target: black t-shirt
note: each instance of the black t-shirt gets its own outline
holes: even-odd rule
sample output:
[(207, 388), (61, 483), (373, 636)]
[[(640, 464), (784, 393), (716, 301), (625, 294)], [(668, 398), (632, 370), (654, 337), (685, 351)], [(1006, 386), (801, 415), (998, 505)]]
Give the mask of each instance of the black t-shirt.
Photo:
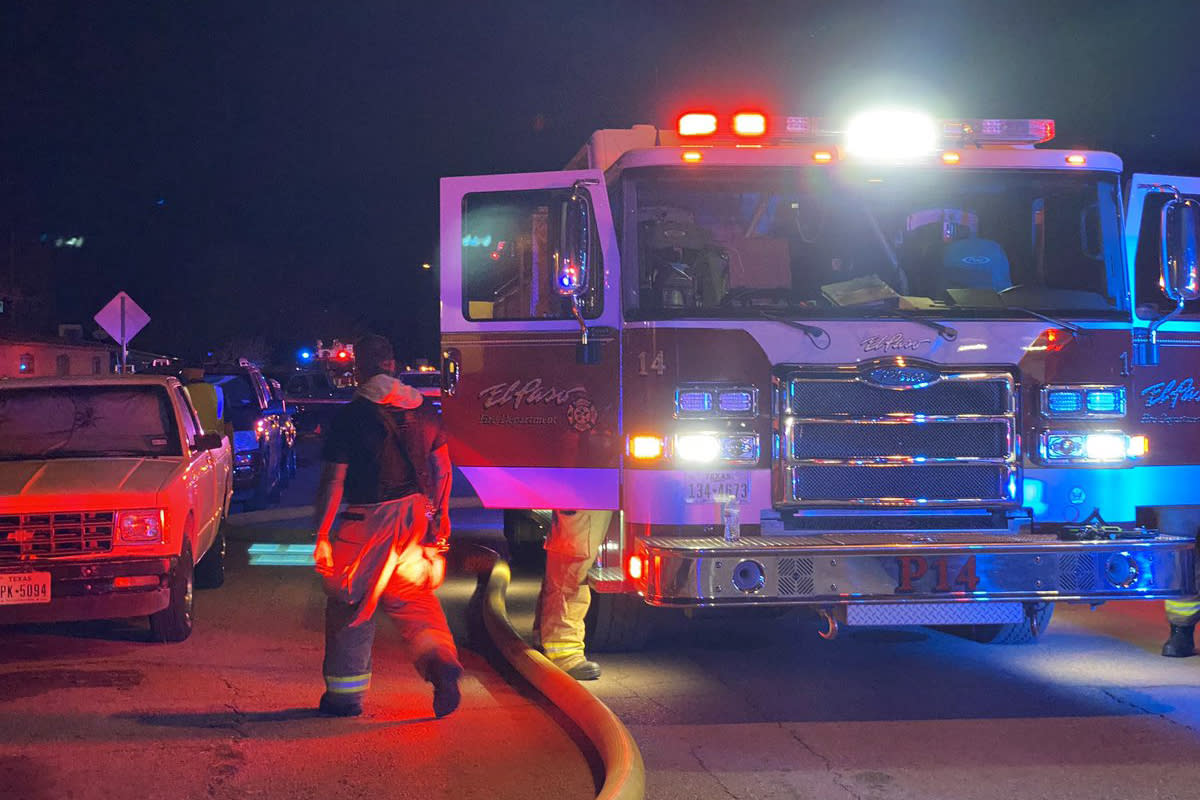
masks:
[(373, 504), (401, 498), (420, 490), (418, 478), (413, 469), (411, 460), (381, 418), (381, 412), (389, 414), (401, 429), (412, 429), (422, 444), (420, 450), (426, 459), (432, 451), (446, 444), (441, 418), (428, 402), (409, 410), (392, 407), (382, 407), (362, 397), (356, 397), (333, 417), (324, 441), (322, 456), (326, 462), (347, 464), (347, 471), (344, 486), (344, 501), (350, 504)]

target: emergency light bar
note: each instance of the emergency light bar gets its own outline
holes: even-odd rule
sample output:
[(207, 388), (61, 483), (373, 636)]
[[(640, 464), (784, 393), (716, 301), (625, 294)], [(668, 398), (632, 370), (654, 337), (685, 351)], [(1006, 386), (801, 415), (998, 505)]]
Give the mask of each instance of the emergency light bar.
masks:
[(914, 112), (900, 111), (873, 111), (857, 116), (842, 128), (835, 127), (827, 118), (806, 116), (772, 117), (758, 111), (739, 111), (725, 118), (710, 110), (684, 112), (677, 118), (676, 133), (687, 140), (765, 138), (777, 142), (800, 141), (822, 141), (849, 136), (858, 141), (896, 141), (896, 136), (908, 140), (915, 136), (924, 148), (927, 136), (933, 149), (979, 145), (1034, 145), (1050, 141), (1055, 136), (1055, 121), (1050, 119), (975, 118), (933, 121)]

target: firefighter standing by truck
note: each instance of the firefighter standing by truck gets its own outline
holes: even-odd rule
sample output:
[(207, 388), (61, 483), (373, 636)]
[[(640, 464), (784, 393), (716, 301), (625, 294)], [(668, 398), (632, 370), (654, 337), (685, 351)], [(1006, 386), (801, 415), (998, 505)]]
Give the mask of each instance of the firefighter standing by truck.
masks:
[[(325, 462), (316, 506), (317, 542), (313, 557), (329, 596), (326, 609), (325, 690), (318, 707), (322, 713), (339, 716), (358, 716), (371, 676), (371, 654), (375, 630), (372, 616), (378, 603), (393, 620), (413, 655), (417, 670), (433, 687), (433, 710), (439, 719), (457, 709), (460, 699), (458, 680), (462, 672), (453, 638), (434, 590), (445, 576), (442, 554), (449, 534), (448, 509), (451, 469), (440, 418), (416, 390), (393, 377), (395, 362), (391, 344), (381, 336), (366, 336), (356, 348), (360, 385), (355, 397), (333, 420), (322, 451)], [(347, 505), (339, 517), (337, 512), (344, 495)]]
[[(1164, 604), (1167, 620), (1170, 626), (1169, 636), (1162, 649), (1162, 655), (1166, 657), (1181, 658), (1195, 655), (1194, 632), (1196, 622), (1200, 619), (1200, 595), (1180, 599), (1166, 600)], [(1200, 544), (1200, 512), (1188, 509), (1165, 509), (1158, 512), (1158, 524), (1165, 530), (1186, 534), (1196, 535)]]
[(552, 515), (551, 529), (545, 545), (546, 555), (546, 568), (537, 604), (534, 627), (535, 638), (549, 660), (576, 680), (593, 680), (600, 677), (601, 669), (597, 663), (587, 659), (585, 652), (585, 617), (591, 600), (587, 577), (613, 516), (610, 510), (556, 510)]

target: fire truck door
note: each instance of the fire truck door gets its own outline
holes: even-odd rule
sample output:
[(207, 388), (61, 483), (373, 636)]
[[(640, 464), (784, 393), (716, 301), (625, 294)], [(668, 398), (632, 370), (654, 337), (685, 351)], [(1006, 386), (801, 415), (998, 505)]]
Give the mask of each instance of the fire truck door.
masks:
[[(1200, 299), (1185, 303), (1183, 311), (1157, 327), (1157, 360), (1133, 357), (1131, 368), (1131, 389), (1128, 401), (1128, 421), (1149, 440), (1149, 463), (1158, 466), (1194, 464), (1200, 448)], [(1200, 178), (1176, 176), (1136, 174), (1130, 180), (1126, 218), (1126, 245), (1133, 292), (1135, 341), (1147, 341), (1152, 325), (1177, 307), (1177, 303), (1167, 298), (1160, 287), (1161, 239), (1161, 212), (1165, 203), (1174, 198), (1177, 189), (1181, 197), (1200, 199)], [(1200, 492), (1191, 481), (1155, 481), (1157, 496), (1148, 502), (1157, 505), (1200, 504)]]
[[(602, 172), (594, 170), (442, 179), (441, 188), (441, 325), (443, 352), (443, 412), (451, 445), (451, 457), (487, 507), (508, 508), (617, 508), (622, 441), (619, 422), (619, 287), (616, 239)], [(560, 294), (558, 269), (569, 200), (573, 193), (586, 193), (589, 209), (583, 236), (587, 274), (576, 314), (569, 297)], [(583, 346), (581, 325), (586, 325), (588, 346)], [(573, 232), (579, 233), (578, 217), (573, 217)], [(579, 249), (578, 237), (568, 249)]]

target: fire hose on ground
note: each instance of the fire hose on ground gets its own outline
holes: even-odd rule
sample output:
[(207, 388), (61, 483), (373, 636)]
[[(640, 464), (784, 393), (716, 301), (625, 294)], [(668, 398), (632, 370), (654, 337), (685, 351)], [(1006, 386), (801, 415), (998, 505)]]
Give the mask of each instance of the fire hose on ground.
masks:
[(513, 628), (507, 616), (506, 595), (511, 576), (508, 564), (493, 551), (479, 546), (477, 552), (467, 557), (478, 577), (476, 600), (472, 605), (478, 609), (488, 636), (498, 652), (536, 689), (574, 722), (594, 746), (604, 766), (604, 780), (596, 800), (644, 800), (645, 778), (642, 756), (631, 734), (611, 710), (590, 692), (526, 643)]

